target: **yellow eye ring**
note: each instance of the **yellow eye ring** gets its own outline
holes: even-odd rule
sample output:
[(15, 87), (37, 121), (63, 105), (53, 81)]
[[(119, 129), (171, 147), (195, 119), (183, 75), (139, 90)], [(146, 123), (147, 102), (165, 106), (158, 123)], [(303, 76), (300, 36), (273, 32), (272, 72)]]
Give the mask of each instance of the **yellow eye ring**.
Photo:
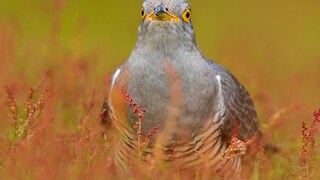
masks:
[(146, 16), (146, 13), (143, 7), (141, 10), (141, 17), (142, 21)]
[(183, 20), (186, 22), (190, 22), (191, 18), (191, 12), (190, 8), (187, 8), (182, 15)]

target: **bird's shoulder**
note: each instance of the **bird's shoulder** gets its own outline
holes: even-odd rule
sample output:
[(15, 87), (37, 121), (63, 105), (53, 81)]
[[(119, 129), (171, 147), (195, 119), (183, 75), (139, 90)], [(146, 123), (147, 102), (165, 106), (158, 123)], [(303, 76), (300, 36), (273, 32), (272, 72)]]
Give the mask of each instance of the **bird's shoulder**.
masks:
[(255, 135), (260, 133), (260, 129), (257, 114), (255, 110), (254, 104), (248, 92), (244, 86), (237, 80), (235, 76), (222, 66), (210, 60), (206, 60), (212, 69), (215, 75), (219, 76), (219, 80), (221, 85), (221, 94), (223, 101), (222, 101), (224, 109), (222, 120), (222, 124), (221, 131), (224, 139), (229, 140), (231, 139), (232, 133), (237, 120), (239, 123), (238, 135), (240, 139), (245, 140), (254, 136)]
[(110, 80), (107, 85), (107, 89), (105, 93), (105, 97), (103, 103), (101, 113), (101, 120), (102, 124), (107, 125), (108, 125), (111, 119), (113, 118), (114, 114), (111, 101), (111, 93), (116, 87), (118, 91), (119, 89), (119, 87), (124, 78), (123, 77), (125, 73), (126, 75), (127, 70), (126, 63), (123, 64), (115, 70)]
[(112, 76), (111, 80), (110, 89), (114, 88), (115, 86), (119, 84), (119, 82), (123, 81), (123, 77), (126, 73), (127, 75), (127, 63), (125, 63), (123, 64), (115, 70)]

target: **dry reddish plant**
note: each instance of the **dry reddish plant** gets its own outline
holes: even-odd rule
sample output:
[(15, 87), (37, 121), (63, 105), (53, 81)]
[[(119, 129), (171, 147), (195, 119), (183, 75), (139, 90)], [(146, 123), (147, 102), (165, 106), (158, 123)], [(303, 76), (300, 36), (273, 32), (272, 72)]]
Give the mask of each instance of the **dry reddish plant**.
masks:
[[(3, 178), (8, 177), (14, 178), (25, 177), (30, 177), (42, 179), (46, 178), (53, 179), (57, 178), (76, 177), (78, 173), (80, 177), (88, 178), (97, 176), (93, 172), (100, 172), (99, 174), (105, 174), (104, 177), (115, 176), (111, 167), (113, 163), (109, 155), (105, 155), (109, 150), (109, 145), (103, 141), (101, 134), (98, 130), (101, 125), (96, 121), (91, 121), (87, 124), (83, 124), (84, 127), (75, 132), (64, 131), (58, 132), (53, 128), (58, 124), (52, 117), (51, 113), (52, 93), (48, 90), (44, 90), (35, 102), (37, 91), (29, 90), (27, 94), (27, 98), (23, 107), (19, 107), (16, 102), (17, 95), (14, 96), (12, 90), (6, 86), (7, 103), (3, 105), (7, 108), (7, 118), (12, 126), (12, 135), (8, 134), (10, 138), (4, 138), (0, 137), (0, 173)], [(94, 120), (91, 109), (96, 109), (97, 105), (93, 105), (93, 100), (90, 100), (90, 103), (84, 107), (84, 116)], [(66, 166), (80, 169), (72, 173), (65, 171)], [(102, 171), (108, 169), (109, 176)], [(24, 110), (20, 117), (19, 110)], [(47, 109), (45, 105), (49, 106)]]
[(9, 110), (10, 108), (10, 113), (6, 113), (7, 116), (10, 120), (12, 126), (15, 127), (15, 125), (17, 122), (17, 106), (15, 98), (14, 98), (10, 89), (7, 85), (5, 88), (8, 100)]
[[(100, 108), (99, 101), (95, 101), (99, 96), (93, 91), (91, 97), (87, 103), (83, 103), (83, 112), (79, 119), (80, 127), (74, 132), (66, 130), (56, 132), (53, 127), (57, 127), (57, 119), (48, 114), (46, 106), (52, 107), (52, 92), (47, 90), (41, 92), (39, 88), (34, 88), (27, 90), (24, 106), (20, 107), (16, 100), (22, 99), (14, 93), (8, 86), (6, 89), (7, 101), (5, 105), (7, 110), (6, 115), (8, 122), (13, 125), (16, 124), (16, 129), (12, 126), (13, 132), (16, 132), (16, 138), (12, 139), (0, 139), (0, 145), (5, 144), (8, 157), (4, 156), (0, 150), (0, 173), (4, 173), (7, 176), (16, 173), (15, 169), (31, 172), (30, 177), (39, 178), (49, 177), (54, 178), (80, 177), (87, 178), (100, 176), (114, 178), (118, 177), (113, 168), (112, 150), (110, 142), (106, 142), (102, 135), (99, 122), (94, 120), (100, 115), (94, 113)], [(314, 112), (314, 119), (309, 127), (305, 122), (302, 126), (302, 140), (301, 153), (299, 157), (300, 161), (296, 162), (297, 157), (289, 153), (288, 158), (290, 166), (291, 174), (296, 177), (306, 178), (315, 177), (311, 175), (318, 166), (316, 162), (319, 149), (319, 143), (317, 139), (319, 124), (320, 110)], [(149, 139), (157, 133), (159, 127), (152, 128), (144, 137), (139, 130), (143, 125), (145, 110), (134, 101), (123, 88), (122, 91), (124, 97), (132, 109), (132, 111), (137, 117), (136, 125), (138, 138), (140, 135), (141, 150), (148, 145)], [(141, 165), (128, 173), (138, 178), (150, 177), (150, 173), (154, 173), (168, 177), (181, 177), (173, 170), (164, 169), (162, 164), (151, 163), (147, 160), (145, 163), (141, 161)], [(239, 121), (236, 121), (234, 127), (230, 144), (234, 147), (234, 151), (227, 151), (226, 154), (230, 153), (228, 157), (242, 156), (241, 149), (252, 144), (256, 141), (255, 137), (246, 142), (239, 144), (238, 135)], [(258, 165), (262, 164), (266, 162), (266, 158), (263, 153), (263, 145), (261, 142), (258, 147), (260, 155), (258, 154), (256, 161)], [(65, 172), (65, 166), (78, 170), (70, 172)], [(212, 174), (202, 175), (205, 177), (212, 177)], [(33, 168), (27, 165), (33, 162)], [(222, 171), (220, 176), (224, 176)], [(63, 128), (60, 124), (58, 127)], [(153, 167), (152, 169), (145, 167)], [(39, 176), (36, 172), (40, 172)]]
[(28, 94), (27, 100), (25, 101), (25, 105), (24, 112), (25, 110), (25, 115), (28, 116), (28, 114), (29, 114), (32, 107), (32, 105), (31, 105), (34, 92), (35, 91), (31, 88), (30, 87)]
[(32, 127), (34, 127), (39, 123), (39, 119), (43, 109), (45, 99), (49, 91), (48, 89), (43, 91), (43, 92), (40, 96), (38, 102), (31, 104), (32, 97), (33, 91), (31, 90), (30, 89), (28, 97), (25, 103), (25, 112), (26, 118), (20, 117), (18, 115), (18, 107), (15, 100), (9, 87), (5, 87), (8, 100), (8, 103), (10, 107), (9, 109), (10, 113), (6, 112), (7, 116), (10, 120), (12, 127), (14, 128), (13, 133), (13, 141), (17, 141), (21, 140), (26, 137), (30, 138), (30, 132), (32, 132)]
[(318, 127), (320, 123), (320, 108), (318, 111), (314, 111), (313, 116), (314, 116), (313, 121), (312, 121), (310, 126), (308, 127), (306, 123), (302, 122), (301, 130), (302, 138), (301, 143), (302, 143), (300, 151), (300, 155), (299, 159), (298, 168), (295, 168), (295, 167), (292, 155), (289, 152), (288, 158), (288, 162), (289, 160), (291, 174), (294, 176), (298, 176), (301, 179), (308, 179), (312, 178), (313, 170), (314, 170), (320, 167), (319, 161), (320, 159), (319, 158), (320, 142), (317, 142), (315, 137), (319, 132)]
[[(307, 126), (305, 122), (302, 123), (302, 131), (301, 129), (302, 135), (302, 145), (300, 154), (301, 158), (301, 162), (304, 164), (306, 164), (308, 160), (308, 155), (311, 151), (311, 153), (315, 150), (316, 146), (315, 135), (319, 132), (318, 129), (317, 124), (320, 123), (319, 116), (319, 114), (320, 110), (314, 112), (314, 118), (309, 128), (307, 128)], [(309, 146), (310, 144), (310, 148)]]
[(238, 139), (239, 121), (240, 120), (236, 120), (235, 122), (235, 126), (234, 126), (231, 138), (231, 140), (230, 144), (228, 148), (225, 152), (224, 157), (228, 159), (232, 158), (239, 157), (246, 154), (247, 146), (247, 145), (251, 144), (256, 141), (256, 137), (255, 136), (245, 142)]
[(146, 110), (136, 103), (127, 92), (123, 86), (121, 89), (121, 93), (125, 99), (133, 109), (132, 113), (136, 115), (138, 119), (135, 123), (134, 128), (138, 130), (137, 131), (138, 147), (140, 152), (144, 150), (148, 145), (148, 143), (151, 137), (158, 131), (159, 127), (155, 127), (146, 134), (145, 137), (144, 141), (142, 143), (142, 126), (144, 119)]

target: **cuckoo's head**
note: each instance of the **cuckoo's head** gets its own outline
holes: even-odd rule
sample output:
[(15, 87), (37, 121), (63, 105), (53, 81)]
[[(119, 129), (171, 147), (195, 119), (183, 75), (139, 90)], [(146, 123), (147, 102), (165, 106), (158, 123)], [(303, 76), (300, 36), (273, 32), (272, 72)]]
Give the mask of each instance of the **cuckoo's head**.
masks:
[(155, 37), (167, 37), (173, 40), (175, 39), (179, 41), (184, 41), (184, 39), (194, 41), (194, 33), (192, 24), (191, 19), (192, 15), (191, 8), (189, 4), (186, 0), (145, 0), (142, 6), (141, 13), (141, 24), (139, 28), (139, 38), (144, 40), (144, 37), (151, 39)]

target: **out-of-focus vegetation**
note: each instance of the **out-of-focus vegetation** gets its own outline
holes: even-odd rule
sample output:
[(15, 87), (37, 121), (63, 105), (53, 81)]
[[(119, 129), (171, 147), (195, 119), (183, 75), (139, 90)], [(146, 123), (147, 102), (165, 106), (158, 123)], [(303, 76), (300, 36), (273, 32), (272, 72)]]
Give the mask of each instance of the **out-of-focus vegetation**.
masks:
[[(0, 0), (0, 161), (0, 176), (6, 179), (11, 178), (86, 178), (113, 177), (111, 153), (108, 144), (100, 135), (102, 128), (98, 122), (100, 109), (109, 78), (114, 69), (125, 61), (135, 44), (140, 19), (141, 1), (105, 1), (48, 0), (18, 1)], [(305, 177), (306, 165), (310, 177), (316, 179), (319, 168), (314, 158), (306, 164), (301, 158), (302, 136), (302, 121), (310, 127), (314, 111), (320, 109), (320, 69), (320, 1), (300, 1), (296, 0), (270, 1), (232, 1), (190, 0), (193, 15), (192, 19), (199, 45), (205, 55), (228, 68), (246, 86), (253, 98), (268, 142), (277, 146), (281, 151), (263, 158), (263, 164), (252, 173), (251, 178), (276, 179)], [(315, 140), (319, 144), (319, 132), (315, 133)]]

